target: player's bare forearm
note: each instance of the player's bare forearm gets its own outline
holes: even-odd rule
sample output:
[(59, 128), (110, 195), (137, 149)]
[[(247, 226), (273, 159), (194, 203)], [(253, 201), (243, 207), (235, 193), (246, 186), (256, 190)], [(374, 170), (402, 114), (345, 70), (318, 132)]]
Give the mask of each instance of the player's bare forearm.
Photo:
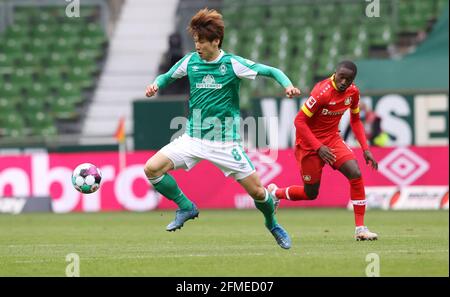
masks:
[(366, 164), (371, 166), (374, 170), (377, 170), (378, 168), (378, 164), (374, 157), (373, 156), (369, 149), (365, 149), (363, 153)]

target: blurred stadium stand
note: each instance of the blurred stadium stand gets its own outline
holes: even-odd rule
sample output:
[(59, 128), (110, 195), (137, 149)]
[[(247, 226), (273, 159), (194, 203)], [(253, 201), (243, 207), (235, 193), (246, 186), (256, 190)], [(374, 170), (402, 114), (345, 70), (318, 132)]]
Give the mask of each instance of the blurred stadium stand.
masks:
[[(224, 17), (226, 28), (223, 49), (227, 51), (253, 60), (280, 68), (290, 76), (294, 83), (307, 92), (315, 82), (331, 74), (338, 60), (346, 58), (355, 60), (367, 58), (379, 58), (398, 57), (410, 51), (412, 46), (423, 40), (442, 11), (449, 2), (445, 0), (401, 0), (397, 1), (381, 0), (379, 17), (366, 17), (367, 2), (358, 0), (316, 1), (305, 0), (291, 1), (237, 0), (211, 1), (181, 0), (178, 10), (179, 19), (182, 25), (176, 27), (184, 37), (185, 52), (191, 51), (193, 47), (192, 42), (185, 32), (185, 28), (190, 16), (199, 8), (206, 6), (219, 9)], [(244, 104), (252, 97), (282, 95), (282, 91), (275, 82), (263, 79), (252, 82), (242, 81), (241, 98)]]
[(123, 116), (127, 119), (126, 127), (129, 134), (132, 126), (131, 111), (131, 101), (143, 96), (146, 85), (155, 78), (162, 54), (167, 47), (167, 40), (175, 25), (173, 21), (177, 0), (80, 0), (80, 16), (70, 17), (65, 13), (73, 2), (57, 0), (0, 0), (0, 147), (21, 145), (52, 146), (58, 143), (77, 144), (115, 144), (114, 134), (119, 118)]
[(122, 116), (126, 118), (126, 134), (132, 134), (132, 101), (137, 98), (142, 98), (145, 93), (145, 88), (156, 76), (162, 53), (166, 50), (168, 36), (173, 30), (176, 4), (177, 0), (156, 0), (152, 1), (140, 0), (129, 0), (124, 3), (113, 34), (111, 38), (107, 61), (104, 70), (101, 75), (98, 86), (93, 97), (93, 102), (87, 114), (83, 129), (83, 137), (80, 142), (87, 145), (92, 141), (98, 142), (100, 137), (104, 137), (102, 142), (115, 141), (111, 138), (118, 124), (118, 119)]
[(57, 134), (80, 133), (85, 112), (88, 107), (91, 95), (97, 83), (97, 78), (103, 66), (108, 39), (105, 30), (108, 19), (108, 10), (104, 1), (84, 1), (86, 5), (80, 6), (80, 17), (70, 18), (66, 15), (66, 4), (59, 1), (0, 1), (2, 25), (0, 35), (0, 132), (1, 140), (12, 139), (36, 141), (51, 140)]
[[(164, 72), (179, 58), (193, 49), (192, 40), (185, 29), (196, 10), (204, 7), (215, 8), (223, 13), (226, 27), (223, 50), (284, 70), (305, 95), (315, 82), (331, 74), (337, 61), (346, 58), (357, 60), (379, 58), (395, 58), (407, 54), (416, 46), (425, 40), (437, 18), (448, 4), (448, 0), (380, 0), (380, 17), (366, 17), (367, 1), (359, 0), (173, 0), (81, 0), (80, 18), (66, 17), (67, 2), (59, 0), (0, 0), (0, 146), (19, 143), (41, 143), (48, 146), (66, 141), (75, 144), (115, 144), (114, 134), (120, 117), (125, 117), (127, 134), (133, 135), (132, 101), (144, 97), (144, 89), (159, 73)], [(273, 81), (260, 79), (253, 82), (244, 81), (241, 90), (242, 108), (250, 107), (249, 98), (282, 95), (282, 90)], [(179, 82), (160, 94), (186, 94), (188, 90), (186, 82)]]

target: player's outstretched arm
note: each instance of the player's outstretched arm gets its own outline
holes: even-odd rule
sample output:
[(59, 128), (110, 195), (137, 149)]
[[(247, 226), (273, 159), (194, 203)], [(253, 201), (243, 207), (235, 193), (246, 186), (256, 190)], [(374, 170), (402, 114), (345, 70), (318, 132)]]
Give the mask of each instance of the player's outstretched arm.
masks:
[(288, 98), (292, 98), (300, 96), (301, 92), (299, 88), (293, 86), (292, 82), (290, 80), (284, 72), (277, 68), (269, 66), (262, 64), (255, 64), (255, 70), (259, 73), (257, 74), (261, 75), (275, 79), (278, 83), (284, 87), (286, 95)]
[(169, 71), (156, 77), (155, 81), (150, 85), (146, 89), (146, 97), (152, 97), (157, 93), (159, 89), (166, 87), (177, 79), (181, 78), (187, 75), (187, 66), (190, 59), (193, 53), (186, 55), (181, 59), (174, 65), (173, 65)]
[(231, 60), (233, 69), (236, 75), (240, 78), (254, 79), (258, 75), (269, 77), (275, 79), (280, 85), (284, 87), (286, 96), (289, 98), (297, 97), (300, 96), (301, 92), (297, 87), (294, 87), (292, 83), (288, 77), (279, 69), (269, 66), (262, 64), (258, 64), (251, 61), (238, 56), (234, 56)]

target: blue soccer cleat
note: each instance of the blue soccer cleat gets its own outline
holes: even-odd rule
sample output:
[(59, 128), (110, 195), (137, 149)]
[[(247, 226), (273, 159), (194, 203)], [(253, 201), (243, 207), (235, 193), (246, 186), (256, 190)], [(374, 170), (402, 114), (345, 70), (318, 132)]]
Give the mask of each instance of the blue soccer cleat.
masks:
[(170, 223), (166, 228), (166, 231), (170, 231), (168, 232), (174, 231), (181, 228), (187, 220), (197, 218), (199, 214), (199, 212), (197, 208), (193, 203), (193, 208), (190, 210), (184, 210), (178, 209), (176, 212), (175, 220)]
[(276, 240), (279, 245), (284, 249), (289, 249), (291, 246), (291, 239), (289, 236), (289, 235), (286, 230), (284, 230), (281, 226), (277, 224), (277, 225), (270, 230), (270, 231)]

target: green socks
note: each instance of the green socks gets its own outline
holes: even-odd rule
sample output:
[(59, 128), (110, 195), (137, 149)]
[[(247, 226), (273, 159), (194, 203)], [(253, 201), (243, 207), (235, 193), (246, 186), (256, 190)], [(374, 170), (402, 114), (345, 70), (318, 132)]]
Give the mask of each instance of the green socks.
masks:
[(174, 201), (178, 205), (180, 209), (185, 210), (191, 210), (193, 206), (192, 202), (187, 198), (178, 186), (174, 178), (169, 174), (165, 174), (159, 177), (153, 178), (149, 178), (149, 181), (158, 192), (168, 198), (168, 199)]
[(265, 223), (266, 227), (270, 230), (278, 224), (274, 214), (274, 203), (271, 194), (270, 195), (266, 189), (265, 188), (265, 193), (266, 197), (265, 197), (264, 201), (262, 201), (254, 200), (254, 201), (256, 208), (262, 212), (265, 218)]

